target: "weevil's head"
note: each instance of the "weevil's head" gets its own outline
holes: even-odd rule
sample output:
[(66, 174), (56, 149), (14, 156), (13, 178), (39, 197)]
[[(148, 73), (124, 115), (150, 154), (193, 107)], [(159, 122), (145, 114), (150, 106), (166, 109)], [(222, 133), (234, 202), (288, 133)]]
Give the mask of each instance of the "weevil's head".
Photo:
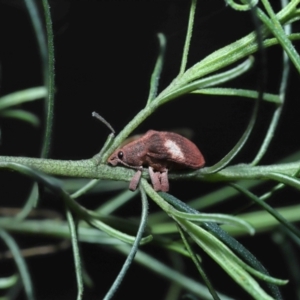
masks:
[(113, 166), (115, 166), (119, 164), (123, 164), (127, 165), (126, 163), (126, 159), (125, 154), (122, 148), (118, 148), (120, 149), (115, 150), (108, 159), (108, 163), (112, 165)]
[(135, 154), (130, 152), (128, 148), (127, 150), (128, 147), (124, 146), (123, 148), (120, 148), (114, 151), (110, 157), (109, 157), (107, 162), (113, 166), (115, 166), (119, 164), (133, 169), (138, 169), (138, 170), (142, 169), (142, 163), (137, 163), (136, 157), (138, 157)]

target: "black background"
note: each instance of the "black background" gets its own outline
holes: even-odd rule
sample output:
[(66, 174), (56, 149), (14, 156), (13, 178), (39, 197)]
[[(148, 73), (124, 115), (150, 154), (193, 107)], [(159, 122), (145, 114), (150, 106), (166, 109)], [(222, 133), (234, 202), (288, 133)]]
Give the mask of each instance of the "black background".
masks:
[[(105, 126), (91, 117), (91, 112), (96, 111), (106, 118), (118, 132), (143, 108), (147, 99), (151, 73), (158, 53), (157, 32), (165, 33), (167, 41), (166, 59), (160, 83), (160, 91), (177, 75), (186, 31), (189, 9), (189, 1), (61, 1), (50, 1), (54, 31), (56, 87), (54, 125), (51, 158), (60, 159), (82, 159), (90, 157), (99, 151), (109, 132)], [(193, 141), (198, 145), (205, 157), (208, 166), (217, 162), (232, 148), (246, 128), (253, 108), (253, 100), (225, 97), (210, 97), (191, 95), (183, 97), (161, 107), (137, 129), (135, 133), (142, 133), (150, 129), (171, 131), (178, 128), (189, 128), (193, 130)], [(0, 1), (0, 61), (1, 67), (0, 90), (1, 95), (42, 84), (42, 69), (35, 36), (26, 10), (22, 1)], [(221, 0), (199, 0), (188, 66), (192, 65), (213, 51), (238, 39), (255, 29), (250, 13), (236, 13)], [(76, 294), (76, 281), (73, 269), (72, 253), (71, 249), (52, 255), (27, 259), (36, 289), (37, 299), (74, 299)], [(298, 114), (299, 76), (292, 67), (286, 105), (276, 134), (269, 150), (263, 160), (263, 164), (273, 163), (300, 149), (297, 131), (299, 124)], [(101, 299), (114, 279), (124, 259), (110, 250), (84, 244), (82, 250), (86, 265), (96, 285), (93, 291), (86, 288), (84, 299)], [(2, 119), (1, 124), (1, 154), (5, 155), (34, 157), (39, 156), (43, 130), (43, 126), (37, 129), (15, 120)], [(163, 299), (168, 286), (167, 282), (135, 264), (122, 285), (115, 299), (141, 299), (143, 290), (149, 299)], [(281, 260), (280, 253), (269, 236), (261, 235), (250, 239), (242, 238), (242, 243), (248, 247), (274, 275), (281, 278), (287, 276), (287, 270), (275, 267), (272, 255)], [(260, 146), (275, 108), (272, 103), (262, 103), (256, 126), (246, 146), (233, 163), (246, 163), (252, 160)], [(264, 91), (278, 93), (281, 70), (281, 54), (277, 46), (266, 50), (267, 68)], [(220, 290), (238, 299), (248, 299), (246, 295), (204, 254), (204, 265)], [(171, 185), (172, 193), (183, 200), (194, 196), (214, 190), (223, 185), (185, 182)], [(264, 68), (257, 62), (250, 71), (239, 78), (227, 84), (228, 87), (257, 88)], [(29, 181), (16, 190), (9, 190), (9, 183), (3, 187), (2, 192), (5, 206), (19, 207), (25, 201), (19, 197), (30, 189)], [(291, 195), (280, 192), (273, 202), (283, 204), (295, 202), (299, 195), (291, 191)], [(237, 212), (247, 201), (241, 198), (229, 206), (217, 208), (214, 212)], [(44, 104), (40, 101), (22, 106), (42, 117)], [(63, 210), (60, 204), (51, 199), (45, 199), (42, 206)], [(289, 288), (283, 288), (287, 300), (295, 297), (291, 282)], [(140, 204), (136, 205), (126, 214), (138, 216), (140, 210)], [(0, 178), (9, 182), (18, 175), (2, 173)], [(187, 268), (192, 277), (199, 279), (191, 263), (187, 262)], [(149, 250), (168, 261), (164, 254), (149, 245)], [(150, 211), (158, 209), (151, 202)], [(6, 262), (7, 269), (13, 264)], [(19, 237), (25, 245), (26, 240)], [(269, 255), (270, 247), (274, 247)]]

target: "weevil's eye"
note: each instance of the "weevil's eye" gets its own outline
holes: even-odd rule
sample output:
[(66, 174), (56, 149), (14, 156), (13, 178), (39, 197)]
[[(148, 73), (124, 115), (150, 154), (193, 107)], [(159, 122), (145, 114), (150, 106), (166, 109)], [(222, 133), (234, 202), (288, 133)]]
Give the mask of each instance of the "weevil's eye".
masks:
[(118, 154), (118, 158), (121, 159), (123, 158), (124, 154), (122, 151), (119, 151)]

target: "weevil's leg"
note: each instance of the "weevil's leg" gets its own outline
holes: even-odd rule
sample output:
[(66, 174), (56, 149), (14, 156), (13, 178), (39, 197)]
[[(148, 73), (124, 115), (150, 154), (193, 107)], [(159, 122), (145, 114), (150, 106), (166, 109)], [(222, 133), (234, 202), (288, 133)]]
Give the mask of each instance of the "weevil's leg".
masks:
[(134, 176), (133, 176), (129, 185), (129, 190), (134, 191), (135, 191), (138, 185), (142, 174), (142, 170), (137, 170), (137, 171)]
[(154, 172), (153, 168), (149, 166), (149, 173), (152, 184), (155, 191), (161, 191), (161, 187), (160, 178), (159, 180), (160, 173), (158, 172)]
[(161, 188), (160, 186), (161, 190), (161, 191), (166, 192), (168, 192), (169, 188), (168, 173), (168, 169), (164, 170), (166, 171), (161, 172), (160, 176)]

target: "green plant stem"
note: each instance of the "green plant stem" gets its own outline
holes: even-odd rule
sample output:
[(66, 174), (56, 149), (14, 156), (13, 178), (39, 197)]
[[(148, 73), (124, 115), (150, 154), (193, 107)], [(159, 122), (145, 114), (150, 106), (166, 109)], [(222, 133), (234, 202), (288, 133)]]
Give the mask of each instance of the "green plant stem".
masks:
[[(130, 181), (135, 172), (134, 170), (122, 167), (114, 167), (104, 164), (95, 165), (94, 159), (80, 160), (73, 161), (71, 160), (58, 160), (20, 157), (4, 156), (0, 156), (0, 168), (10, 168), (9, 163), (18, 163), (33, 168), (51, 175), (68, 176), (83, 178), (113, 180)], [(194, 171), (186, 172), (169, 173), (169, 179), (174, 180), (200, 180), (213, 182), (226, 181), (232, 181), (244, 179), (267, 179), (268, 174), (275, 173), (279, 173), (292, 176), (300, 169), (300, 161), (294, 161), (296, 162), (278, 164), (263, 166), (253, 166), (245, 164), (240, 164), (227, 167), (216, 173), (212, 174), (206, 174), (207, 167)], [(148, 173), (145, 169), (142, 176), (145, 178), (149, 178)]]
[(78, 291), (77, 296), (77, 300), (81, 300), (83, 296), (83, 281), (82, 274), (81, 261), (79, 248), (78, 241), (78, 234), (76, 226), (74, 219), (70, 210), (66, 206), (66, 214), (68, 222), (70, 233), (72, 243), (72, 247), (74, 260), (75, 270), (77, 282)]
[[(48, 90), (48, 94), (50, 89), (52, 85), (52, 94), (54, 89), (54, 82), (53, 84), (54, 76), (54, 70), (53, 57), (49, 56), (48, 50), (51, 45), (53, 46), (53, 36), (51, 26), (51, 19), (48, 4), (46, 0), (43, 0), (44, 7), (46, 16), (46, 25), (48, 36), (48, 45), (46, 39), (44, 32), (41, 18), (39, 14), (34, 0), (26, 0), (25, 1), (36, 36), (39, 48), (41, 58), (43, 73), (43, 79), (44, 85)], [(44, 139), (43, 144), (42, 153), (42, 157), (48, 157), (50, 146), (52, 125), (53, 111), (48, 108), (53, 107), (53, 103), (50, 102), (53, 101), (53, 94), (49, 98), (49, 94), (45, 99), (45, 112), (47, 120)], [(49, 65), (50, 60), (52, 60), (52, 64)], [(49, 68), (52, 67), (52, 69)]]
[(191, 3), (190, 12), (188, 20), (189, 20), (185, 43), (183, 53), (180, 70), (179, 75), (179, 76), (183, 74), (186, 68), (187, 60), (190, 47), (190, 42), (191, 40), (193, 27), (194, 23), (194, 19), (196, 8), (197, 0), (192, 0)]
[(200, 262), (196, 254), (193, 250), (188, 240), (188, 236), (185, 232), (180, 226), (178, 223), (178, 226), (177, 226), (181, 237), (188, 252), (189, 252), (190, 256), (194, 263), (199, 273), (209, 290), (214, 300), (220, 300), (220, 299), (210, 280), (205, 272), (203, 267), (202, 267)]
[(152, 100), (154, 100), (157, 95), (157, 92), (160, 78), (163, 66), (164, 58), (166, 47), (166, 40), (165, 36), (161, 33), (160, 33), (156, 36), (158, 37), (159, 45), (159, 52), (155, 66), (153, 72), (151, 76), (149, 94), (147, 102), (147, 106)]
[(272, 32), (288, 55), (291, 60), (298, 71), (299, 73), (300, 71), (300, 57), (296, 50), (291, 43), (284, 31), (280, 23), (268, 2), (264, 0), (263, 3), (271, 16), (271, 20), (260, 10), (258, 10), (258, 15), (261, 20), (268, 28)]
[(279, 224), (286, 227), (289, 231), (293, 233), (299, 238), (300, 238), (300, 231), (292, 224), (278, 212), (278, 211), (262, 200), (254, 194), (246, 189), (236, 184), (231, 183), (231, 185), (246, 196), (248, 197), (257, 204), (259, 205), (270, 214), (277, 220)]
[(148, 202), (147, 197), (145, 192), (142, 187), (141, 189), (142, 211), (141, 219), (138, 231), (135, 240), (131, 249), (124, 263), (120, 272), (119, 273), (110, 289), (104, 298), (104, 300), (108, 300), (112, 298), (123, 280), (127, 272), (133, 261), (136, 254), (144, 232), (147, 223), (148, 209)]
[(19, 248), (19, 247), (15, 241), (7, 232), (2, 229), (0, 231), (0, 238), (3, 239), (6, 244), (11, 252), (14, 258), (20, 274), (24, 287), (27, 299), (29, 300), (33, 300), (35, 299), (32, 281), (30, 275), (28, 268)]
[(49, 4), (47, 0), (42, 0), (45, 15), (45, 19), (47, 36), (47, 68), (45, 71), (45, 75), (44, 82), (45, 80), (45, 85), (48, 91), (47, 101), (45, 103), (46, 125), (45, 130), (45, 134), (42, 152), (42, 157), (48, 157), (50, 151), (51, 139), (53, 123), (54, 109), (55, 76), (54, 65), (55, 60), (54, 57), (54, 47), (53, 36), (52, 23)]
[[(266, 152), (271, 142), (279, 122), (280, 117), (282, 112), (285, 99), (287, 85), (290, 71), (290, 65), (289, 58), (286, 52), (283, 50), (283, 68), (280, 87), (279, 93), (280, 105), (276, 109), (274, 113), (265, 138), (256, 156), (253, 160), (251, 164), (254, 165), (258, 164)], [(284, 33), (288, 36), (292, 32), (291, 28), (291, 24), (284, 25)], [(282, 0), (282, 6), (287, 6), (287, 0)]]

